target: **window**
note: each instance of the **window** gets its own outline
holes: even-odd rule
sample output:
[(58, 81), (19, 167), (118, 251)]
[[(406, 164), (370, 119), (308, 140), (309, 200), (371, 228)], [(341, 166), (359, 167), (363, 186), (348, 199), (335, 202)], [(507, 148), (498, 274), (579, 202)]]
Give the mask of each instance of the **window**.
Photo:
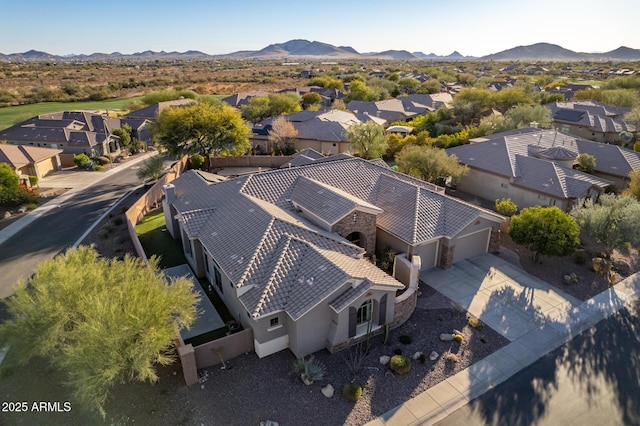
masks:
[(278, 325), (279, 325), (279, 318), (277, 317), (270, 319), (270, 327), (274, 327)]
[(367, 299), (360, 307), (357, 312), (356, 319), (356, 325), (366, 324), (371, 320), (372, 308), (372, 301)]
[(219, 270), (217, 266), (214, 266), (214, 277), (215, 283), (218, 287), (221, 293), (223, 293), (223, 289), (221, 275)]

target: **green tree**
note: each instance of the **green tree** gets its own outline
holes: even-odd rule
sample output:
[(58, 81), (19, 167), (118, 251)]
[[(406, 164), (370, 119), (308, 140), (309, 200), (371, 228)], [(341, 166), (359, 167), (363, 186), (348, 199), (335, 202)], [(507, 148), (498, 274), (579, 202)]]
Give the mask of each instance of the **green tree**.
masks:
[(425, 146), (407, 145), (396, 155), (395, 159), (399, 171), (432, 183), (441, 183), (449, 177), (455, 182), (468, 173), (469, 169), (468, 167), (459, 163), (455, 155), (448, 156), (445, 150), (430, 146)]
[(631, 196), (635, 198), (640, 202), (640, 170), (630, 172), (629, 177), (630, 179), (628, 187), (621, 193), (624, 195)]
[(309, 92), (302, 95), (302, 107), (306, 110), (313, 110), (319, 107), (322, 102), (322, 97), (317, 93), (313, 92)]
[(418, 89), (420, 85), (419, 81), (413, 78), (400, 78), (397, 83), (400, 93), (410, 94), (415, 93)]
[(89, 408), (97, 409), (104, 415), (104, 404), (114, 385), (130, 381), (157, 381), (156, 365), (168, 365), (174, 361), (173, 347), (178, 329), (190, 327), (197, 315), (196, 306), (198, 298), (190, 281), (184, 278), (174, 279), (169, 285), (163, 274), (158, 270), (157, 259), (152, 258), (148, 266), (138, 259), (128, 256), (121, 260), (101, 258), (93, 247), (80, 246), (41, 264), (27, 283), (19, 283), (14, 296), (4, 300), (10, 319), (0, 325), (0, 340), (9, 344), (13, 359), (23, 365), (36, 356), (42, 357), (68, 376), (67, 384), (73, 389), (75, 397)]
[(73, 161), (75, 165), (79, 168), (83, 168), (87, 166), (87, 164), (91, 161), (89, 157), (85, 154), (78, 154), (73, 157)]
[(430, 94), (439, 93), (441, 89), (441, 87), (440, 82), (434, 79), (430, 79), (420, 84), (420, 85), (417, 90), (417, 93), (422, 94)]
[(580, 153), (576, 158), (576, 169), (586, 173), (592, 174), (596, 166), (596, 161), (595, 157), (589, 154), (585, 153)]
[(301, 110), (301, 103), (302, 99), (297, 93), (291, 92), (273, 93), (266, 96), (258, 96), (251, 98), (247, 104), (242, 107), (242, 117), (249, 121), (258, 122), (266, 118), (296, 112)]
[(493, 95), (492, 104), (502, 112), (508, 111), (512, 108), (519, 105), (530, 105), (534, 103), (532, 98), (527, 95), (524, 91), (516, 88), (506, 88)]
[(372, 121), (352, 125), (348, 128), (346, 136), (352, 146), (354, 152), (363, 158), (368, 160), (382, 157), (386, 150), (387, 146), (387, 140), (383, 126)]
[(537, 122), (540, 128), (550, 128), (553, 120), (552, 119), (550, 110), (542, 105), (518, 105), (508, 110), (505, 114), (504, 113), (506, 130), (516, 129), (525, 127), (529, 127), (532, 122)]
[(507, 198), (500, 199), (495, 199), (495, 207), (497, 212), (505, 216), (511, 217), (517, 213), (517, 206), (511, 199)]
[(158, 155), (156, 155), (149, 158), (145, 159), (140, 167), (136, 173), (137, 177), (141, 179), (147, 179), (156, 180), (160, 178), (164, 172), (164, 158)]
[(167, 109), (161, 112), (155, 124), (151, 127), (154, 140), (175, 156), (198, 153), (207, 158), (211, 155), (243, 155), (251, 146), (248, 138), (252, 135), (251, 129), (243, 120), (239, 112), (226, 104), (196, 103), (185, 106)]
[(481, 113), (493, 106), (493, 92), (487, 89), (469, 88), (464, 88), (453, 98), (453, 112), (457, 119), (463, 124), (468, 124), (479, 119)]
[(512, 216), (508, 232), (513, 241), (519, 244), (524, 245), (532, 251), (536, 261), (538, 254), (554, 256), (562, 256), (571, 253), (579, 244), (580, 228), (574, 219), (566, 213), (556, 207), (532, 207), (522, 209), (520, 215)]
[(194, 169), (199, 169), (201, 168), (205, 161), (204, 157), (199, 154), (195, 154), (189, 157), (189, 163), (191, 168)]
[(570, 213), (580, 226), (583, 236), (602, 248), (609, 258), (615, 249), (621, 250), (625, 248), (627, 243), (637, 246), (640, 241), (640, 202), (632, 196), (618, 196), (614, 194), (602, 194), (597, 204), (590, 199), (586, 200), (583, 206), (577, 206)]
[(14, 170), (6, 163), (0, 163), (0, 204), (9, 206), (12, 205), (18, 205), (24, 203), (32, 203), (37, 201), (37, 197), (20, 185), (20, 179)]
[(377, 93), (367, 86), (363, 81), (355, 80), (350, 84), (347, 96), (345, 99), (347, 103), (348, 102), (353, 100), (368, 101), (374, 101), (379, 99)]
[(242, 107), (242, 117), (246, 120), (253, 122), (258, 122), (270, 117), (270, 102), (268, 97), (264, 96), (256, 96), (248, 100), (247, 104)]
[(121, 128), (113, 129), (112, 134), (116, 136), (120, 139), (120, 143), (124, 148), (128, 149), (131, 145), (132, 139), (131, 134), (132, 136), (132, 128), (128, 124), (124, 124)]

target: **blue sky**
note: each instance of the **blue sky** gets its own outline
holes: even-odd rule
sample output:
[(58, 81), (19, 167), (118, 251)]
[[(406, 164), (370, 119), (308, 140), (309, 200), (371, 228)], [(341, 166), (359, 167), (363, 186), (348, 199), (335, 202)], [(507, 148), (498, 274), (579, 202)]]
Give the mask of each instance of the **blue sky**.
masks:
[(198, 50), (211, 54), (229, 53), (240, 50), (257, 50), (273, 43), (279, 43), (298, 38), (319, 41), (336, 45), (348, 45), (360, 52), (400, 49), (447, 55), (456, 50), (464, 55), (481, 56), (518, 46), (544, 42), (552, 43), (578, 52), (605, 52), (624, 46), (640, 49), (640, 32), (633, 27), (640, 16), (640, 2), (636, 0), (617, 0), (610, 9), (607, 2), (591, 0), (539, 0), (533, 1), (511, 0), (368, 0), (327, 0), (311, 1), (267, 0), (194, 0), (172, 1), (123, 0), (106, 1), (84, 0), (0, 0), (0, 11), (4, 19), (0, 29), (0, 53), (9, 54), (35, 49), (54, 54), (110, 52), (132, 53), (148, 50), (180, 51)]

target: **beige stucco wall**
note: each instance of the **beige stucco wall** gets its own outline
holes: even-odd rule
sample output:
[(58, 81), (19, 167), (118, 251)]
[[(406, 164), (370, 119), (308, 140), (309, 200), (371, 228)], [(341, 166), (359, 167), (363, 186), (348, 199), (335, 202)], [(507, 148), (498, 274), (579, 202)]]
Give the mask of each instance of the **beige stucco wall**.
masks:
[(391, 248), (397, 253), (408, 253), (410, 249), (410, 245), (393, 235), (377, 227), (376, 234), (376, 255), (378, 258), (383, 254), (383, 250), (387, 247)]
[(557, 198), (542, 194), (511, 184), (508, 178), (477, 169), (471, 169), (468, 175), (463, 178), (457, 187), (460, 191), (471, 194), (489, 201), (494, 201), (500, 198), (509, 198), (521, 209), (526, 207), (539, 206), (556, 206), (561, 209), (566, 210), (568, 206), (568, 200)]

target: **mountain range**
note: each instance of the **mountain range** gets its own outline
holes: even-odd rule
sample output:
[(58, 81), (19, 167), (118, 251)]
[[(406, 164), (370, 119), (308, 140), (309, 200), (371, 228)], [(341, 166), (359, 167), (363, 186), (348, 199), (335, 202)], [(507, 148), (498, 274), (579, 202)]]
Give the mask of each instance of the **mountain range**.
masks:
[(368, 59), (405, 61), (416, 60), (461, 60), (530, 61), (633, 61), (640, 60), (640, 50), (622, 46), (609, 52), (599, 53), (585, 53), (575, 52), (554, 44), (542, 43), (517, 47), (481, 57), (464, 56), (457, 51), (445, 56), (400, 50), (389, 50), (381, 52), (360, 53), (349, 46), (336, 46), (322, 42), (298, 39), (269, 45), (258, 51), (240, 51), (219, 55), (210, 55), (200, 51), (192, 50), (183, 52), (147, 51), (130, 54), (114, 53), (72, 54), (60, 56), (34, 50), (22, 53), (0, 54), (0, 61), (7, 62), (40, 61), (135, 61), (158, 60), (195, 60), (250, 59), (265, 60), (272, 59), (301, 60), (315, 60)]

